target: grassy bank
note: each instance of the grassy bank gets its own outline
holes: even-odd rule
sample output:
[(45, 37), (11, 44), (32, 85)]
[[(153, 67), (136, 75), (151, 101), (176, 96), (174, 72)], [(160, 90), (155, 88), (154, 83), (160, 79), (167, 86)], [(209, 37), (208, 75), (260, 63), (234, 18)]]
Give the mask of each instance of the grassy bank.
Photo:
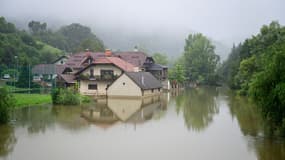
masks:
[(15, 104), (16, 108), (21, 108), (26, 106), (42, 104), (46, 104), (50, 103), (50, 104), (52, 103), (51, 96), (50, 94), (13, 94), (13, 95), (15, 99)]

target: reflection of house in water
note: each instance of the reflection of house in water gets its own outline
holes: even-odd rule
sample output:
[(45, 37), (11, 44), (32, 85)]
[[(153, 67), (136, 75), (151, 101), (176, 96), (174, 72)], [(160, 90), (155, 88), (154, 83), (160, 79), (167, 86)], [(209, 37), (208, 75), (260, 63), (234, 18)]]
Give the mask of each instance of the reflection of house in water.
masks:
[(93, 106), (89, 107), (85, 107), (82, 109), (81, 116), (91, 123), (94, 124), (99, 127), (105, 129), (110, 127), (118, 121), (118, 119), (116, 115), (107, 107), (107, 104), (106, 99), (100, 99), (102, 100), (97, 100), (97, 103)]
[(126, 99), (110, 98), (102, 100), (98, 100), (95, 106), (84, 108), (82, 111), (82, 116), (87, 120), (93, 124), (97, 125), (102, 128), (107, 128), (113, 126), (116, 122), (120, 121), (126, 123), (141, 123), (151, 119), (156, 112), (167, 109), (162, 104), (160, 96), (151, 97), (140, 99)]

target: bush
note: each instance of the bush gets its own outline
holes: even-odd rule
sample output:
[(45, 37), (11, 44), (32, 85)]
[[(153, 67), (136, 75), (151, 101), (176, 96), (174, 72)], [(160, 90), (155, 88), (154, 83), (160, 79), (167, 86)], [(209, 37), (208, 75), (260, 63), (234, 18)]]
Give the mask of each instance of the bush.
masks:
[(80, 96), (75, 90), (71, 89), (67, 89), (69, 88), (65, 89), (57, 89), (53, 90), (51, 94), (52, 98), (53, 105), (54, 104), (71, 105), (76, 105), (80, 104)]
[(7, 123), (9, 120), (9, 109), (14, 106), (13, 99), (12, 95), (8, 93), (7, 89), (5, 88), (0, 88), (0, 123)]
[(81, 102), (84, 103), (90, 103), (91, 102), (91, 98), (87, 96), (81, 96)]

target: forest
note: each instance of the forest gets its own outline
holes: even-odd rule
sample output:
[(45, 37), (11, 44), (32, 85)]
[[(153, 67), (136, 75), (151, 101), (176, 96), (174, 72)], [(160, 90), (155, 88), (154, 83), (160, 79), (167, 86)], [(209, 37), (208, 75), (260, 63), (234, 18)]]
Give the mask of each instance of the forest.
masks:
[(21, 30), (17, 29), (14, 24), (6, 21), (4, 17), (0, 17), (0, 65), (0, 73), (2, 76), (3, 72), (14, 72), (13, 69), (16, 65), (21, 66), (28, 65), (28, 64), (32, 65), (42, 63), (50, 63), (55, 60), (60, 56), (66, 53), (71, 53), (84, 50), (87, 48), (93, 51), (103, 51), (105, 46), (101, 40), (92, 32), (90, 28), (82, 25), (78, 23), (74, 23), (66, 26), (63, 26), (59, 29), (54, 31), (48, 28), (47, 23), (43, 23), (36, 21), (32, 21), (28, 23), (29, 31)]

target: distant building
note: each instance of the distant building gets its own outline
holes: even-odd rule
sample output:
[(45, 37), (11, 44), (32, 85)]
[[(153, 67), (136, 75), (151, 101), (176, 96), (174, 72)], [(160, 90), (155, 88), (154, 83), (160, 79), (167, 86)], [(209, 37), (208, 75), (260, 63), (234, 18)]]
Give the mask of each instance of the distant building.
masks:
[(108, 97), (145, 97), (152, 96), (158, 94), (160, 94), (162, 87), (162, 86), (161, 82), (154, 77), (151, 73), (147, 72), (126, 72), (122, 75), (116, 80), (108, 87), (107, 92)]

